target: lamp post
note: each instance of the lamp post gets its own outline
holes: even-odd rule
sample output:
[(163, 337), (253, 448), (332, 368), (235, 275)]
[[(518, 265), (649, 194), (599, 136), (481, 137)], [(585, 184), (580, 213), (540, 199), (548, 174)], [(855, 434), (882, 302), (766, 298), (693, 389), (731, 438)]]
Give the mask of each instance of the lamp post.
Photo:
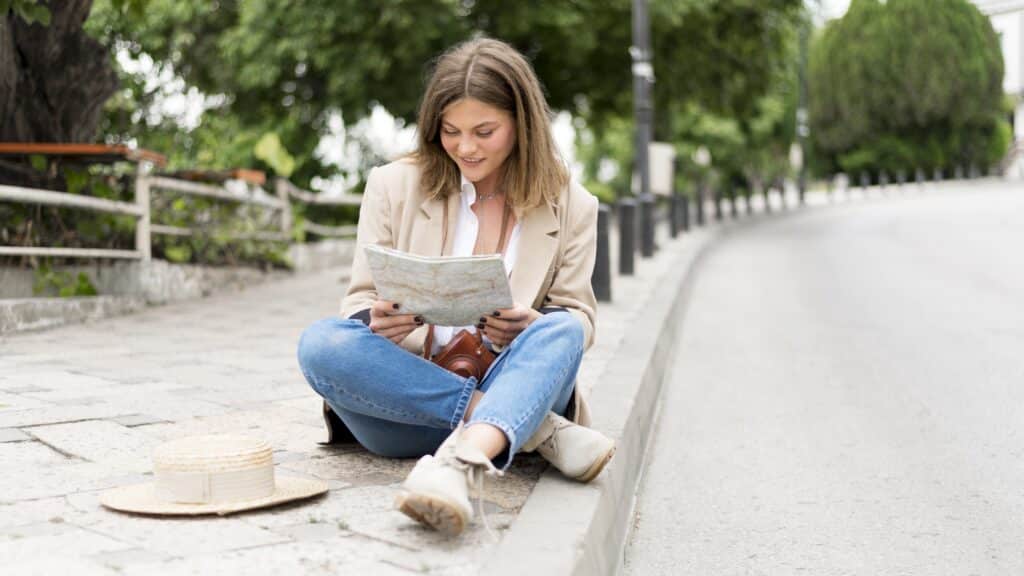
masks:
[(695, 152), (693, 156), (693, 160), (701, 169), (702, 173), (698, 180), (696, 201), (697, 205), (697, 212), (696, 216), (698, 225), (704, 225), (705, 221), (705, 206), (706, 178), (704, 174), (711, 163), (712, 159), (711, 154), (707, 147), (701, 145)]
[(650, 48), (649, 25), (646, 0), (632, 0), (633, 45), (629, 49), (632, 60), (635, 130), (634, 152), (635, 156), (635, 169), (639, 176), (639, 204), (651, 212), (652, 217), (644, 219), (642, 233), (642, 256), (647, 257), (653, 256), (653, 200), (650, 187), (650, 168), (649, 145), (652, 139), (652, 108), (650, 89), (654, 76), (650, 58)]
[(807, 140), (809, 135), (808, 110), (807, 64), (808, 56), (808, 25), (803, 21), (800, 25), (799, 40), (800, 51), (799, 70), (799, 93), (798, 108), (796, 114), (796, 129), (800, 150), (800, 165), (798, 169), (798, 203), (803, 206), (806, 187), (806, 171), (804, 159), (806, 158), (807, 146)]

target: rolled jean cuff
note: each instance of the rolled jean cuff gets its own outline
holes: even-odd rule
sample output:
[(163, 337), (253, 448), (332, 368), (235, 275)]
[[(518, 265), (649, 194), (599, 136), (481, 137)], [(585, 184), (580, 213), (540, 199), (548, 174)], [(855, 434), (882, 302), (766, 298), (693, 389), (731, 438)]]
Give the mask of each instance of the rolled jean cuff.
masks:
[[(505, 423), (492, 418), (485, 417), (478, 419), (472, 419), (466, 426), (477, 424), (488, 424), (497, 428), (504, 433), (508, 441), (508, 447), (494, 459), (494, 466), (504, 472), (511, 465), (514, 455), (519, 448), (517, 441), (517, 435), (514, 428)], [(507, 454), (505, 461), (501, 463), (500, 459)]]
[(458, 399), (454, 413), (449, 423), (449, 427), (453, 430), (458, 427), (463, 420), (473, 393), (477, 388), (477, 382), (475, 378), (471, 376), (465, 379), (464, 387)]

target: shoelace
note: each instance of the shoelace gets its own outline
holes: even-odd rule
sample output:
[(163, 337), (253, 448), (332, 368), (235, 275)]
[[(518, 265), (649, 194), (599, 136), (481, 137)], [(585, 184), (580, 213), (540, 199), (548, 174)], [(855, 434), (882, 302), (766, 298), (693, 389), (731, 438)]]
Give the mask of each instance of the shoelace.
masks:
[(486, 475), (503, 476), (503, 472), (494, 467), (492, 463), (488, 461), (486, 465), (477, 465), (461, 462), (466, 467), (469, 484), (477, 492), (477, 505), (478, 511), (488, 535), (495, 542), (499, 539), (490, 525), (486, 511), (483, 504), (484, 498), (484, 478)]
[(566, 423), (562, 423), (556, 424), (549, 437), (542, 442), (540, 446), (544, 446), (548, 450), (555, 452), (557, 451), (557, 442), (556, 437), (558, 436), (558, 432), (574, 425), (573, 423)]

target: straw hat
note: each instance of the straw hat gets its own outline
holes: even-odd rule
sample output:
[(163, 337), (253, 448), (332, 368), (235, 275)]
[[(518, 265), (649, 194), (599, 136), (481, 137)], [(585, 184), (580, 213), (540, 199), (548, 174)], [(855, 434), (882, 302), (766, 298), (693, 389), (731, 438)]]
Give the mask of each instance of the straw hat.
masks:
[(328, 491), (326, 482), (294, 477), (275, 477), (271, 447), (262, 440), (236, 435), (203, 435), (175, 440), (159, 446), (153, 454), (154, 482), (111, 489), (101, 494), (100, 501), (104, 506), (120, 511), (156, 515), (178, 515), (229, 514), (311, 497)]

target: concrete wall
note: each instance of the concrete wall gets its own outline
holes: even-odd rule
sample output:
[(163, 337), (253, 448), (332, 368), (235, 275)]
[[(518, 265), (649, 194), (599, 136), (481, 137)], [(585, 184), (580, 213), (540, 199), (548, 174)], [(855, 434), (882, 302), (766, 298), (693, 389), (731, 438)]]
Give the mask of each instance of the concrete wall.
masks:
[(99, 293), (99, 297), (57, 298), (56, 289), (34, 295), (35, 272), (30, 269), (0, 267), (0, 334), (49, 327), (132, 312), (146, 306), (200, 298), (216, 292), (237, 290), (270, 280), (332, 268), (341, 268), (350, 266), (355, 247), (355, 240), (329, 240), (315, 244), (293, 245), (288, 254), (295, 270), (263, 270), (245, 267), (215, 267), (175, 264), (160, 260), (146, 262), (126, 261), (75, 265), (56, 268), (75, 277), (81, 272), (87, 275)]

